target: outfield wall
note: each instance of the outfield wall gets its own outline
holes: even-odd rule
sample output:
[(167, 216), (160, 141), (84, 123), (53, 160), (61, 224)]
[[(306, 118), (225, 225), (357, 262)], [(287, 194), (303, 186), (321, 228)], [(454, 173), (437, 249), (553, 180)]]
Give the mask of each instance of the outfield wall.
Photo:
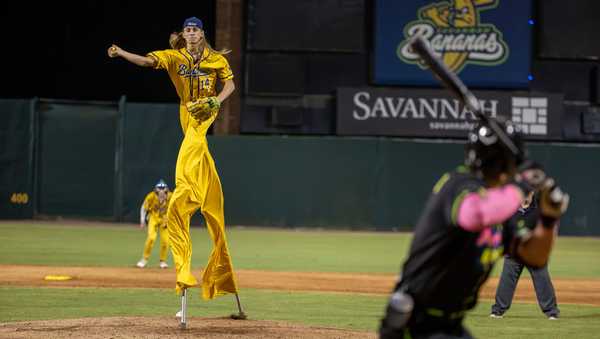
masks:
[[(399, 230), (410, 230), (432, 186), (443, 172), (452, 169), (461, 162), (463, 143), (448, 141), (418, 141), (401, 139), (299, 136), (210, 136), (209, 145), (219, 170), (224, 189), (227, 224), (285, 227), (306, 227)], [(159, 178), (164, 178), (173, 187), (175, 162), (182, 137), (176, 105), (126, 103), (123, 98), (120, 102), (87, 104), (55, 101), (0, 100), (0, 111), (2, 115), (0, 158), (0, 218), (70, 217), (137, 222), (141, 201)], [(560, 234), (600, 236), (600, 186), (593, 180), (600, 165), (600, 145), (548, 144), (531, 144), (530, 149), (531, 156), (544, 164), (548, 170), (572, 196), (572, 204), (564, 219)], [(23, 193), (27, 194), (27, 201), (23, 201)]]
[(33, 214), (32, 184), (33, 175), (32, 171), (33, 139), (33, 120), (30, 100), (0, 100), (0, 218), (31, 218)]
[[(370, 138), (241, 136), (237, 137), (210, 137), (210, 146), (220, 171), (225, 193), (226, 215), (229, 223), (252, 225), (336, 227), (391, 229), (411, 229), (431, 188), (444, 171), (453, 169), (462, 159), (463, 143), (415, 141), (381, 138)], [(571, 206), (562, 223), (561, 234), (580, 235), (600, 235), (600, 187), (594, 179), (600, 164), (600, 145), (589, 146), (531, 144), (529, 148), (531, 157), (541, 162), (571, 195)]]

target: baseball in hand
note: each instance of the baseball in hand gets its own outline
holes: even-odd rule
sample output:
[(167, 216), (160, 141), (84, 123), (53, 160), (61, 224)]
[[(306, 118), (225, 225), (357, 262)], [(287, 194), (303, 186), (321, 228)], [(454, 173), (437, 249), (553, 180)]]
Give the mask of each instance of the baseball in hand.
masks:
[(108, 53), (109, 57), (111, 57), (113, 58), (118, 56), (117, 51), (117, 47), (113, 45), (109, 48)]

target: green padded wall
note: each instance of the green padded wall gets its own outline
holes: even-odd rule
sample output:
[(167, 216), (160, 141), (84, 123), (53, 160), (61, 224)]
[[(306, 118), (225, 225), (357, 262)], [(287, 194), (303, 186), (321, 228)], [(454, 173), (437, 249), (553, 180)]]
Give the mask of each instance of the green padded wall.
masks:
[(32, 162), (34, 137), (33, 136), (33, 116), (31, 106), (32, 100), (18, 100), (0, 99), (0, 218), (4, 219), (27, 218), (32, 218), (34, 204)]
[(109, 105), (51, 102), (39, 102), (36, 108), (39, 121), (39, 130), (36, 148), (37, 214), (51, 216), (114, 218), (115, 181), (115, 152), (118, 118), (118, 105)]
[[(463, 144), (450, 142), (416, 141), (382, 138), (291, 137), (273, 136), (209, 137), (210, 147), (217, 163), (224, 188), (226, 217), (229, 224), (256, 225), (291, 227), (321, 227), (367, 229), (410, 229), (417, 219), (423, 204), (437, 179), (446, 171), (454, 168), (462, 162)], [(571, 206), (562, 223), (561, 234), (584, 235), (600, 235), (600, 187), (594, 186), (595, 169), (600, 168), (600, 145), (563, 145), (531, 144), (530, 151), (532, 158), (539, 160), (572, 196)]]
[[(433, 185), (442, 174), (461, 164), (464, 144), (450, 141), (421, 141), (387, 138), (359, 138), (304, 136), (256, 136), (209, 136), (209, 145), (221, 177), (225, 196), (226, 223), (230, 225), (396, 230), (411, 230)], [(126, 103), (110, 104), (25, 100), (0, 100), (0, 113), (3, 119), (0, 129), (0, 218), (27, 218), (37, 215), (95, 218), (137, 222), (141, 201), (161, 177), (173, 188), (177, 154), (182, 138), (177, 104), (154, 104)], [(600, 235), (600, 189), (594, 179), (600, 164), (600, 144), (550, 144), (536, 143), (529, 145), (531, 157), (541, 162), (571, 196), (571, 207), (562, 222), (560, 234), (579, 235)], [(27, 203), (10, 203), (13, 193), (28, 193)], [(192, 224), (202, 222), (199, 213)]]

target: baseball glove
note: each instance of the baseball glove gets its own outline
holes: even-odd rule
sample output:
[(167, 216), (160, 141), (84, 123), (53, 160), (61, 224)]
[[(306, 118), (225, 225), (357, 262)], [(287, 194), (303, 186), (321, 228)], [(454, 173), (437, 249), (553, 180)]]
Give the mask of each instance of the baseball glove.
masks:
[(220, 104), (219, 100), (215, 97), (205, 97), (197, 100), (186, 103), (187, 110), (189, 111), (193, 118), (199, 122), (203, 122), (209, 119), (219, 111)]

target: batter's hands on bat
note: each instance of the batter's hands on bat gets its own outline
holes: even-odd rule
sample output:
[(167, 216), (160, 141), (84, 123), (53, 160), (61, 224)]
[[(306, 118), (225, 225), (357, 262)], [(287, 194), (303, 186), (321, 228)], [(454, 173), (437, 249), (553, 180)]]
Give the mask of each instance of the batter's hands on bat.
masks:
[(520, 166), (517, 173), (515, 178), (518, 184), (525, 194), (532, 190), (539, 190), (542, 186), (547, 178), (547, 176), (544, 170), (540, 164), (534, 161), (528, 159)]
[(201, 123), (207, 120), (218, 113), (220, 106), (220, 102), (217, 97), (205, 97), (197, 100), (186, 103), (187, 110), (188, 110), (194, 119)]
[(516, 177), (517, 184), (523, 190), (525, 194), (532, 190), (540, 192), (540, 211), (542, 215), (546, 220), (545, 224), (552, 224), (565, 213), (568, 207), (570, 197), (567, 193), (563, 192), (554, 179), (548, 176), (540, 164), (532, 160), (528, 159), (519, 167), (519, 171)]
[(540, 189), (539, 207), (542, 217), (555, 221), (565, 213), (568, 207), (570, 199), (569, 195), (561, 189), (553, 178), (547, 178)]
[(109, 57), (114, 58), (119, 56), (121, 51), (121, 48), (117, 46), (114, 44), (112, 44), (111, 47), (108, 48), (107, 53)]

